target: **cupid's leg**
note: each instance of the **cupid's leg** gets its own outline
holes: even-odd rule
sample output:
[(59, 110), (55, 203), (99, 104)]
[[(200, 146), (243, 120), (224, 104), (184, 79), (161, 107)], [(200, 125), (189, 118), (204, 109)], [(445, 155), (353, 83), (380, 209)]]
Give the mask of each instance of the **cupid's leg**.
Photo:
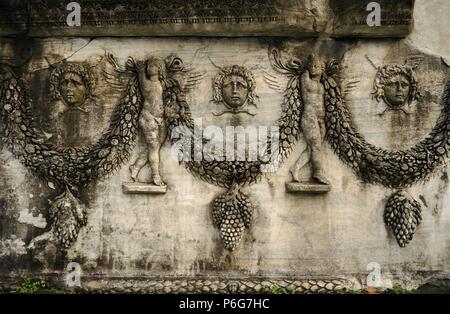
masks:
[(163, 145), (166, 139), (168, 134), (168, 130), (166, 122), (162, 119), (159, 124), (159, 142), (161, 143), (161, 147)]
[(137, 180), (138, 182), (138, 176), (141, 169), (147, 164), (148, 160), (148, 155), (146, 150), (140, 152), (137, 159), (136, 160), (129, 168), (131, 175), (132, 181), (136, 182)]
[[(143, 167), (147, 164), (148, 160), (148, 156), (147, 149), (146, 147), (145, 150), (139, 152), (138, 156), (134, 163), (129, 167), (130, 172), (132, 181), (134, 182), (138, 181), (138, 177), (139, 173)], [(141, 128), (140, 132), (142, 137), (143, 136), (144, 138), (144, 135)]]
[(161, 138), (165, 134), (161, 134), (160, 125), (160, 121), (157, 120), (157, 118), (149, 119), (148, 128), (148, 132), (146, 132), (146, 140), (148, 148), (148, 158), (151, 171), (152, 175), (152, 180), (155, 185), (163, 186), (165, 184), (162, 179), (160, 173), (160, 151), (162, 144)]
[(322, 146), (323, 136), (321, 128), (318, 121), (317, 117), (308, 116), (304, 116), (302, 120), (302, 127), (304, 136), (306, 141), (310, 147), (311, 151), (311, 155), (312, 177), (321, 183), (325, 184), (329, 184), (329, 182), (325, 176), (325, 172), (323, 168), (322, 153)]
[(290, 170), (290, 172), (292, 176), (294, 182), (300, 182), (300, 172), (306, 164), (310, 161), (311, 157), (311, 153), (310, 146), (307, 144), (301, 152), (299, 157), (294, 165)]

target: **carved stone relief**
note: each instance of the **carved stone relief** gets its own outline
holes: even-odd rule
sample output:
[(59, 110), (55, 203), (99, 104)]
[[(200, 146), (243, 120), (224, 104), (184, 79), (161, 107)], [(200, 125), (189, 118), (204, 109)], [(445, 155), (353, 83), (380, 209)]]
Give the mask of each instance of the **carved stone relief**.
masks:
[(391, 196), (386, 205), (384, 216), (386, 224), (391, 228), (396, 238), (398, 243), (401, 247), (405, 247), (412, 239), (416, 230), (422, 219), (421, 211), (422, 211), (421, 205), (405, 192), (398, 192)]
[[(87, 220), (85, 205), (80, 201), (80, 197), (85, 191), (86, 186), (97, 179), (109, 174), (119, 167), (128, 157), (137, 132), (137, 125), (129, 118), (134, 115), (138, 118), (140, 109), (137, 105), (137, 99), (141, 97), (135, 86), (128, 86), (128, 92), (132, 98), (122, 99), (115, 111), (111, 120), (109, 128), (99, 139), (96, 143), (83, 146), (62, 146), (47, 142), (42, 130), (36, 127), (33, 116), (31, 102), (26, 81), (18, 77), (9, 65), (2, 64), (0, 71), (2, 109), (1, 114), (3, 135), (10, 150), (23, 164), (46, 181), (61, 194), (53, 200), (49, 212), (51, 225), (48, 232), (38, 237), (31, 243), (30, 248), (42, 240), (55, 242), (65, 248), (70, 247), (76, 239), (80, 228), (85, 225)], [(59, 82), (58, 89), (52, 88), (56, 95), (63, 90), (63, 99), (70, 105), (74, 106), (69, 109), (83, 113), (85, 102), (83, 95), (89, 95), (86, 81), (80, 82), (80, 75), (76, 76), (74, 71), (80, 71), (80, 67), (76, 65), (63, 65), (62, 70), (55, 70), (66, 78), (62, 79), (53, 72), (53, 88)], [(63, 81), (67, 80), (67, 88), (61, 87)], [(74, 86), (77, 82), (80, 83), (77, 90)]]
[[(284, 91), (285, 95), (284, 105), (289, 107), (293, 101), (289, 99), (289, 95), (294, 89), (299, 98), (300, 110), (297, 117), (298, 121), (298, 130), (295, 130), (294, 135), (303, 137), (306, 144), (302, 149), (299, 157), (290, 171), (294, 182), (287, 183), (286, 187), (288, 191), (293, 192), (318, 193), (324, 193), (330, 191), (331, 187), (324, 170), (322, 161), (323, 155), (322, 150), (323, 142), (325, 138), (325, 107), (323, 106), (324, 94), (324, 88), (321, 81), (323, 75), (326, 69), (326, 65), (316, 54), (311, 54), (307, 60), (293, 59), (287, 63), (283, 63), (279, 55), (279, 51), (273, 50), (272, 55), (274, 69), (279, 73), (293, 77), (288, 83), (288, 88)], [(281, 78), (277, 78), (272, 75), (269, 75), (264, 78), (271, 88), (281, 91), (280, 82)], [(306, 166), (310, 166), (311, 170), (310, 178), (303, 180), (300, 177), (300, 173)]]
[[(337, 293), (369, 286), (370, 265), (380, 264), (383, 283), (406, 285), (408, 289), (435, 276), (447, 275), (449, 260), (447, 229), (450, 225), (449, 199), (450, 101), (450, 64), (446, 47), (447, 27), (433, 28), (444, 1), (380, 0), (380, 26), (368, 26), (370, 16), (378, 18), (378, 10), (371, 12), (367, 0), (184, 0), (81, 0), (81, 26), (67, 26), (68, 2), (57, 0), (1, 0), (0, 9), (0, 290), (13, 291), (17, 286), (7, 286), (17, 274), (28, 273), (61, 285), (68, 261), (79, 263), (83, 272), (81, 292), (166, 293), (264, 293), (274, 284), (280, 292), (311, 293)], [(250, 148), (256, 147), (257, 158), (250, 157)], [(237, 149), (243, 137), (245, 144)]]
[[(385, 221), (388, 226), (392, 228), (400, 246), (404, 246), (411, 240), (416, 229), (421, 220), (421, 206), (411, 196), (401, 191), (417, 182), (424, 181), (444, 164), (448, 153), (447, 128), (447, 93), (443, 98), (443, 110), (437, 124), (428, 137), (411, 149), (404, 151), (388, 151), (370, 144), (356, 131), (343, 97), (346, 93), (344, 87), (340, 86), (339, 77), (339, 62), (332, 60), (326, 64), (324, 72), (320, 79), (324, 96), (324, 120), (328, 142), (340, 158), (356, 171), (358, 175), (364, 182), (381, 184), (389, 188), (400, 190), (391, 197), (386, 205)], [(420, 96), (412, 68), (408, 66), (382, 66), (378, 72), (375, 86), (382, 97), (393, 107), (401, 107), (413, 98), (417, 100)], [(305, 70), (301, 70), (296, 73), (292, 71), (292, 64), (302, 65), (304, 63), (294, 58), (284, 65), (285, 74), (297, 77), (298, 83), (295, 84), (303, 101), (303, 109), (300, 120), (305, 118), (307, 99), (311, 96), (305, 96), (309, 92), (302, 85), (305, 81), (301, 79)], [(304, 191), (291, 183), (286, 186), (293, 191)], [(386, 86), (388, 79), (394, 79), (392, 88)], [(403, 78), (407, 84), (401, 88)], [(317, 189), (315, 193), (326, 192)], [(305, 160), (300, 158), (297, 164)], [(279, 65), (281, 61), (274, 64)], [(304, 127), (300, 129), (304, 132)]]
[[(130, 56), (122, 67), (112, 54), (107, 54), (99, 61), (113, 68), (111, 73), (105, 71), (103, 79), (121, 92), (121, 98), (114, 110), (109, 126), (97, 142), (86, 146), (65, 147), (45, 142), (39, 129), (33, 126), (29, 95), (26, 80), (17, 76), (10, 66), (2, 65), (0, 74), (1, 86), (1, 115), (5, 141), (15, 156), (44, 179), (56, 185), (60, 195), (54, 199), (49, 209), (50, 228), (47, 234), (38, 237), (34, 241), (51, 240), (68, 249), (75, 240), (80, 230), (87, 222), (87, 207), (81, 200), (85, 187), (121, 167), (128, 161), (139, 132), (146, 145), (129, 167), (134, 184), (124, 183), (123, 190), (127, 193), (165, 193), (166, 186), (160, 172), (160, 150), (167, 137), (173, 145), (178, 142), (174, 130), (185, 129), (184, 139), (192, 149), (188, 158), (179, 160), (193, 175), (209, 183), (227, 189), (211, 203), (213, 224), (218, 228), (225, 248), (233, 250), (238, 246), (246, 230), (251, 227), (255, 206), (248, 195), (243, 190), (276, 171), (278, 166), (287, 158), (300, 138), (304, 139), (306, 146), (292, 171), (293, 181), (299, 181), (298, 172), (310, 161), (312, 172), (309, 182), (294, 182), (287, 185), (288, 190), (310, 193), (325, 193), (331, 188), (323, 166), (323, 140), (325, 139), (340, 159), (352, 169), (363, 182), (381, 185), (396, 190), (386, 204), (385, 222), (394, 232), (400, 246), (405, 246), (412, 238), (421, 220), (421, 205), (403, 190), (418, 182), (423, 182), (447, 161), (448, 145), (448, 90), (443, 98), (443, 110), (440, 118), (429, 136), (412, 148), (402, 151), (389, 151), (370, 144), (357, 132), (345, 102), (347, 89), (356, 87), (355, 81), (349, 86), (342, 83), (340, 64), (334, 59), (325, 62), (323, 57), (313, 54), (302, 60), (281, 52), (270, 47), (268, 56), (273, 68), (285, 81), (282, 85), (273, 75), (265, 80), (270, 87), (281, 89), (284, 93), (280, 116), (276, 123), (279, 129), (279, 139), (269, 139), (278, 149), (267, 148), (266, 155), (271, 156), (270, 160), (240, 161), (195, 159), (196, 145), (207, 143), (208, 139), (195, 133), (193, 118), (186, 94), (201, 80), (201, 76), (191, 73), (179, 57), (171, 55), (163, 59), (151, 57), (138, 61)], [(50, 73), (51, 96), (61, 101), (66, 108), (84, 114), (88, 99), (92, 98), (92, 76), (84, 65), (63, 62)], [(222, 104), (233, 114), (240, 113), (248, 105), (255, 105), (255, 77), (244, 66), (232, 65), (221, 69), (214, 81), (214, 101)], [(375, 95), (393, 109), (400, 108), (420, 96), (412, 68), (407, 66), (382, 66), (377, 73)], [(148, 164), (152, 178), (140, 182), (139, 171)], [(268, 167), (274, 167), (275, 171), (267, 171)]]
[[(309, 162), (312, 169), (311, 179), (322, 185), (329, 185), (329, 181), (326, 177), (322, 160), (323, 156), (322, 149), (323, 142), (326, 132), (324, 123), (325, 109), (323, 105), (324, 88), (320, 80), (325, 70), (325, 64), (315, 55), (313, 54), (308, 57), (306, 68), (301, 77), (301, 91), (304, 104), (300, 125), (302, 133), (307, 145), (291, 170), (291, 172), (294, 182), (300, 182), (299, 175), (300, 170)], [(312, 187), (308, 187), (306, 191), (311, 193)], [(293, 185), (287, 185), (288, 189)], [(322, 189), (319, 187), (319, 191)]]
[(409, 60), (403, 65), (398, 64), (394, 65), (387, 65), (377, 68), (377, 72), (372, 93), (374, 98), (379, 102), (382, 100), (386, 107), (378, 114), (383, 115), (388, 110), (400, 110), (406, 114), (410, 113), (412, 103), (415, 101), (420, 102), (421, 98), (420, 88), (414, 71), (418, 64), (417, 62), (413, 64), (408, 64), (408, 61), (419, 61), (416, 59)]
[(220, 116), (226, 113), (230, 113), (234, 114), (243, 113), (251, 115), (256, 115), (245, 108), (248, 106), (252, 106), (257, 107), (256, 100), (257, 96), (255, 92), (255, 88), (256, 82), (251, 72), (244, 67), (236, 65), (221, 68), (220, 73), (216, 76), (213, 82), (213, 101), (218, 105), (223, 105), (227, 109), (213, 114), (217, 116)]
[[(364, 182), (378, 183), (394, 190), (394, 194), (388, 199), (385, 209), (385, 222), (392, 230), (400, 246), (404, 247), (410, 242), (421, 220), (421, 205), (405, 190), (416, 183), (428, 181), (431, 175), (442, 167), (448, 151), (446, 137), (447, 91), (442, 98), (442, 110), (441, 115), (430, 134), (414, 146), (406, 150), (391, 151), (376, 147), (368, 143), (356, 132), (346, 137), (351, 146), (342, 146), (336, 138), (337, 134), (338, 120), (344, 121), (341, 126), (350, 129), (354, 128), (350, 120), (351, 115), (349, 113), (333, 115), (327, 115), (327, 124), (331, 129), (328, 140), (340, 157), (356, 170)], [(376, 79), (374, 93), (382, 98), (390, 110), (401, 110), (414, 100), (420, 100), (421, 96), (418, 89), (418, 84), (413, 71), (413, 66), (407, 65), (386, 65), (379, 68)], [(342, 105), (342, 113), (348, 110), (343, 108), (345, 102), (334, 95), (339, 95), (340, 91), (336, 90), (326, 95), (327, 112), (333, 112)], [(418, 56), (419, 61), (424, 57)], [(391, 83), (394, 86), (385, 86)]]
[(85, 64), (80, 64), (68, 62), (62, 62), (52, 67), (49, 80), (50, 86), (50, 94), (53, 101), (50, 104), (50, 114), (47, 128), (44, 126), (44, 131), (48, 133), (48, 142), (59, 146), (71, 147), (76, 143), (90, 144), (92, 141), (89, 135), (90, 127), (101, 123), (100, 111), (94, 95), (95, 79), (89, 67)]

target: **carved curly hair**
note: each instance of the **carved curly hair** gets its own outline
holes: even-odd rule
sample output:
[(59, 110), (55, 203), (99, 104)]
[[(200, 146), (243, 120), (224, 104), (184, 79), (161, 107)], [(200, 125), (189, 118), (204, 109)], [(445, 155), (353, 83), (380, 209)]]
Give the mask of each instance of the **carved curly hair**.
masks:
[(406, 77), (410, 85), (410, 89), (408, 97), (408, 104), (411, 104), (413, 100), (421, 101), (422, 97), (419, 90), (418, 82), (413, 69), (407, 65), (386, 65), (379, 68), (376, 75), (374, 83), (374, 88), (372, 94), (377, 101), (381, 101), (379, 100), (382, 99), (386, 102), (385, 98), (384, 89), (385, 86), (393, 76), (400, 75)]
[(93, 97), (94, 78), (91, 72), (88, 67), (82, 64), (75, 63), (69, 62), (63, 62), (54, 67), (50, 75), (50, 92), (53, 99), (58, 99), (62, 96), (60, 94), (59, 87), (60, 81), (63, 75), (67, 73), (72, 73), (76, 74), (80, 76), (86, 88), (87, 97)]
[(222, 68), (215, 78), (213, 82), (213, 101), (217, 104), (225, 104), (223, 97), (222, 92), (223, 83), (225, 78), (229, 76), (234, 75), (242, 77), (248, 83), (248, 89), (247, 104), (256, 106), (256, 99), (258, 96), (255, 91), (256, 83), (252, 73), (245, 67), (236, 65), (233, 65)]

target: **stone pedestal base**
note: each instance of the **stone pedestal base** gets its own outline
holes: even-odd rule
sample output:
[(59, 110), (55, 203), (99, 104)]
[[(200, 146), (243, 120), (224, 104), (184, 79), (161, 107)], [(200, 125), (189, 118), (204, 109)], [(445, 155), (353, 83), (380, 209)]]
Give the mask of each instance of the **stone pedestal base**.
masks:
[(315, 194), (319, 194), (328, 193), (331, 189), (331, 185), (323, 184), (312, 182), (288, 182), (290, 183), (286, 183), (286, 190), (291, 193), (296, 193)]
[(159, 186), (151, 184), (146, 183), (134, 182), (127, 182), (122, 184), (122, 189), (124, 193), (129, 194), (165, 194), (167, 191), (167, 186)]

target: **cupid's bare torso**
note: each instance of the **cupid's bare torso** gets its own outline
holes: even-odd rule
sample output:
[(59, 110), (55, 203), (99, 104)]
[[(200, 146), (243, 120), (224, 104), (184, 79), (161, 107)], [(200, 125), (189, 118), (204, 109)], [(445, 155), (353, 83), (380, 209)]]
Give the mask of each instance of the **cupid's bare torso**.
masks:
[(142, 110), (141, 114), (141, 118), (146, 119), (150, 118), (150, 116), (157, 118), (164, 118), (163, 90), (163, 88), (159, 78), (155, 77), (155, 78), (148, 79), (145, 74), (145, 70), (140, 71), (139, 79), (140, 87), (144, 101)]
[(302, 76), (302, 95), (304, 103), (304, 110), (303, 115), (308, 116), (312, 115), (320, 119), (324, 119), (325, 115), (325, 110), (323, 102), (324, 98), (324, 87), (320, 81), (320, 77), (311, 78), (308, 70)]

